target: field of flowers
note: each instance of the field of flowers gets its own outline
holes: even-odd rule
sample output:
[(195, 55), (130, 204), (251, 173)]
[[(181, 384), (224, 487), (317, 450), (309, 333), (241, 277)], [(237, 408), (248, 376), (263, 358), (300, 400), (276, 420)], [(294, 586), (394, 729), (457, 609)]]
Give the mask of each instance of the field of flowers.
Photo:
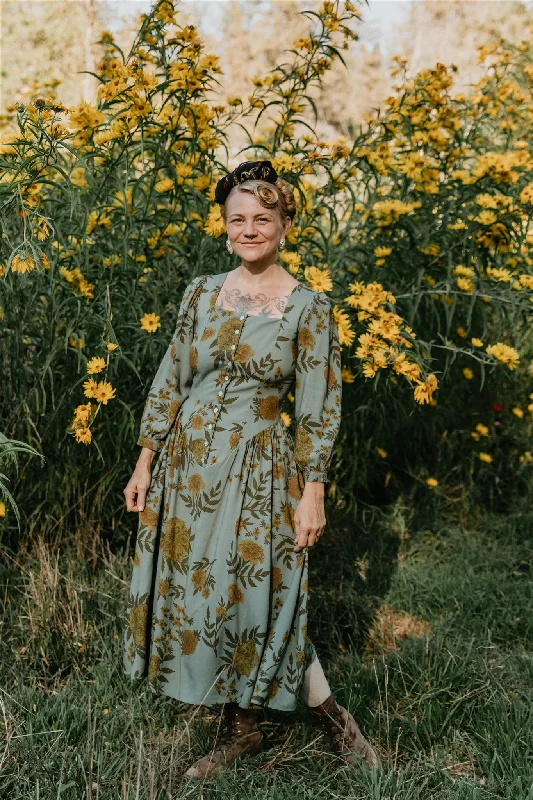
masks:
[[(300, 208), (281, 259), (296, 278), (331, 295), (343, 350), (344, 406), (330, 496), (340, 509), (379, 505), (407, 492), (461, 509), (494, 502), (501, 509), (530, 487), (532, 387), (530, 319), (533, 297), (533, 166), (530, 125), (533, 64), (527, 39), (517, 46), (501, 40), (478, 52), (486, 74), (467, 94), (453, 94), (453, 67), (441, 64), (412, 76), (398, 58), (396, 92), (348, 139), (320, 141), (313, 132), (313, 89), (357, 33), (357, 6), (326, 1), (318, 12), (309, 12), (309, 37), (297, 39), (282, 65), (255, 80), (248, 98), (212, 99), (221, 64), (204, 49), (198, 30), (179, 24), (178, 8), (169, 0), (161, 0), (145, 18), (130, 53), (121, 53), (109, 32), (103, 35), (106, 53), (97, 73), (97, 102), (66, 109), (56, 97), (37, 96), (27, 104), (9, 108), (2, 120), (0, 147), (0, 354), (4, 388), (0, 401), (3, 434), (34, 447), (45, 459), (25, 461), (16, 482), (26, 530), (49, 525), (56, 534), (86, 524), (115, 528), (122, 519), (122, 490), (134, 461), (136, 430), (147, 389), (170, 337), (183, 287), (195, 275), (235, 267), (224, 246), (224, 226), (212, 195), (219, 175), (242, 159), (267, 157), (296, 190)], [(232, 125), (248, 130), (249, 146), (228, 164), (227, 144)], [(17, 527), (7, 496), (1, 508), (7, 532)], [(291, 407), (283, 418), (291, 425)]]
[[(174, 703), (123, 680), (120, 645), (136, 518), (125, 513), (122, 491), (136, 462), (138, 425), (146, 394), (173, 332), (182, 291), (192, 277), (238, 266), (225, 247), (225, 229), (213, 194), (218, 177), (244, 160), (266, 157), (295, 188), (299, 210), (280, 260), (297, 279), (331, 296), (343, 357), (343, 410), (327, 498), (328, 534), (310, 560), (310, 630), (336, 694), (354, 713), (381, 753), (384, 769), (378, 775), (362, 770), (331, 778), (324, 739), (303, 719), (273, 714), (266, 720), (267, 751), (195, 796), (279, 799), (323, 796), (404, 800), (532, 800), (531, 601), (533, 418), (533, 176), (532, 29), (519, 44), (499, 39), (477, 51), (484, 77), (466, 93), (453, 93), (455, 66), (438, 63), (414, 75), (402, 59), (395, 59), (396, 90), (351, 135), (324, 142), (314, 133), (316, 90), (325, 74), (357, 37), (358, 5), (332, 0), (308, 12), (309, 35), (298, 39), (270, 73), (254, 78), (248, 97), (216, 95), (219, 59), (206, 51), (198, 29), (180, 23), (178, 3), (158, 0), (144, 20), (129, 54), (121, 51), (108, 31), (101, 37), (106, 54), (97, 68), (95, 103), (68, 108), (46, 90), (0, 116), (0, 575), (2, 623), (0, 642), (0, 797), (18, 800), (54, 797), (70, 800), (158, 800), (193, 796), (179, 781), (185, 765), (205, 750), (218, 721), (210, 714)], [(236, 154), (230, 145), (233, 131), (245, 131), (249, 145)], [(294, 426), (291, 394), (282, 419)]]

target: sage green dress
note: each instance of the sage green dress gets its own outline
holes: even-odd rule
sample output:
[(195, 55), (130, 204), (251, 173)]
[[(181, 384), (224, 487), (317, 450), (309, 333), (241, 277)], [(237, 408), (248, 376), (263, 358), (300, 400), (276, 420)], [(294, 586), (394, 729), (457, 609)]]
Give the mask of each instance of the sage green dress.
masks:
[[(145, 509), (140, 515), (125, 633), (124, 662), (131, 679), (147, 678), (152, 689), (188, 703), (208, 705), (234, 701), (245, 709), (252, 704), (293, 711), (305, 671), (317, 654), (307, 634), (308, 576), (308, 548), (295, 552), (294, 516), (306, 480), (326, 482), (341, 416), (341, 361), (337, 327), (328, 295), (297, 283), (288, 299), (281, 317), (240, 313), (220, 307), (216, 301), (227, 273), (197, 276), (187, 285), (180, 305), (175, 333), (153, 381), (143, 413), (138, 444), (156, 451)], [(279, 413), (284, 411), (295, 414), (295, 442)], [(285, 397), (294, 392), (294, 410)]]

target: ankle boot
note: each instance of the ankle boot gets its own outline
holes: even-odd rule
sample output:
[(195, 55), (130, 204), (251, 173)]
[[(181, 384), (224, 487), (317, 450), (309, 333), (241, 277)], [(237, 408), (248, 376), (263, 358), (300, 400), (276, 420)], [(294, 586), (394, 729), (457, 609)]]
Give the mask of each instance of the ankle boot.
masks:
[(347, 765), (358, 764), (361, 757), (372, 767), (379, 767), (379, 760), (377, 754), (370, 744), (363, 736), (355, 720), (348, 710), (337, 704), (331, 694), (323, 703), (317, 706), (309, 707), (314, 716), (327, 733), (333, 752), (343, 760)]
[(223, 710), (224, 720), (227, 733), (225, 739), (208, 754), (204, 756), (189, 768), (185, 774), (186, 777), (201, 778), (209, 778), (221, 773), (236, 759), (244, 755), (254, 755), (262, 749), (263, 741), (263, 734), (258, 725), (258, 718), (261, 707), (254, 709), (244, 709), (233, 703), (225, 703)]

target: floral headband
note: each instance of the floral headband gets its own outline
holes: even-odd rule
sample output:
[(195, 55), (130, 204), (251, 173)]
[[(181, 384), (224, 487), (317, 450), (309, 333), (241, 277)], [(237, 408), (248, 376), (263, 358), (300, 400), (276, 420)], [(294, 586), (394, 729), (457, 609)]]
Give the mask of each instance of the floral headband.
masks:
[(247, 180), (264, 180), (270, 183), (274, 183), (277, 179), (277, 173), (268, 159), (263, 161), (251, 161), (243, 162), (232, 171), (218, 181), (215, 192), (215, 201), (221, 205), (225, 203), (228, 196), (233, 187)]

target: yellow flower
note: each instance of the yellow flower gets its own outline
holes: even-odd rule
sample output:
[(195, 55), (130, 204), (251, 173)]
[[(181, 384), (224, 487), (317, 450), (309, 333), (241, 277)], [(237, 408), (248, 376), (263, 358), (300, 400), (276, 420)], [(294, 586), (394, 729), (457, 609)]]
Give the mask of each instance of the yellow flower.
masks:
[(466, 277), (458, 277), (456, 280), (458, 288), (468, 293), (473, 293), (475, 287), (471, 279)]
[(343, 366), (341, 372), (341, 378), (342, 382), (349, 383), (353, 383), (355, 379), (355, 375), (348, 366)]
[(6, 509), (5, 502), (1, 501), (0, 502), (0, 517), (5, 517), (6, 515)]
[(91, 443), (92, 437), (91, 430), (87, 427), (77, 427), (74, 432), (75, 438), (78, 443), (82, 443), (87, 445)]
[(430, 374), (425, 382), (419, 382), (414, 391), (414, 397), (415, 401), (421, 404), (428, 403), (431, 401), (433, 392), (438, 388), (438, 380), (435, 374)]
[(207, 220), (204, 226), (204, 231), (208, 234), (213, 236), (216, 238), (220, 237), (226, 230), (225, 224), (220, 211), (220, 206), (217, 204), (211, 207)]
[(480, 435), (484, 436), (488, 436), (489, 434), (489, 428), (485, 425), (479, 422), (476, 426), (476, 430)]
[(485, 462), (486, 463), (491, 463), (492, 461), (492, 457), (491, 455), (484, 452), (480, 452), (478, 455), (481, 461)]
[(430, 477), (426, 481), (427, 485), (431, 487), (436, 487), (438, 484), (438, 480)]
[(509, 270), (502, 268), (497, 268), (487, 267), (487, 276), (492, 279), (497, 280), (504, 282), (510, 282), (515, 278)]
[(304, 275), (311, 289), (318, 292), (326, 292), (332, 290), (333, 286), (329, 269), (327, 270), (322, 270), (316, 267), (307, 267), (304, 271)]
[(105, 369), (106, 365), (105, 360), (101, 357), (92, 357), (87, 363), (87, 374), (96, 374), (100, 372)]
[(512, 409), (512, 413), (516, 416), (521, 419), (524, 415), (524, 411), (519, 407), (515, 407)]
[(94, 379), (91, 378), (86, 381), (83, 384), (84, 393), (87, 398), (95, 398), (95, 391), (97, 390), (98, 384)]
[(487, 346), (486, 351), (489, 355), (493, 355), (496, 359), (507, 366), (511, 370), (513, 370), (519, 362), (519, 354), (515, 349), (500, 342), (493, 345)]
[(377, 451), (381, 458), (387, 458), (387, 451), (383, 449), (378, 447), (377, 450)]
[(107, 404), (109, 400), (115, 398), (116, 389), (112, 387), (111, 383), (107, 381), (102, 381), (96, 385), (93, 396), (97, 401), (105, 405)]
[(469, 380), (471, 380), (472, 379), (474, 375), (473, 371), (469, 368), (463, 368), (462, 372), (465, 378)]
[(145, 313), (140, 320), (141, 328), (149, 333), (155, 332), (160, 326), (160, 317), (154, 313)]
[(86, 425), (90, 418), (93, 407), (91, 403), (88, 403), (77, 406), (75, 410), (75, 422), (81, 423), (84, 425)]
[(279, 256), (279, 259), (288, 265), (289, 271), (293, 274), (297, 273), (301, 264), (301, 257), (297, 253), (285, 251), (282, 251)]
[(170, 190), (174, 187), (174, 181), (170, 178), (165, 178), (155, 183), (154, 187), (157, 192), (162, 193), (166, 192)]
[(467, 331), (461, 326), (457, 328), (456, 331), (459, 336), (463, 338), (466, 338), (467, 334)]
[(112, 352), (118, 348), (118, 344), (110, 342), (108, 344), (107, 342), (106, 349), (110, 352)]
[(478, 338), (472, 338), (471, 341), (473, 345), (477, 347), (482, 347), (483, 345), (483, 341)]

